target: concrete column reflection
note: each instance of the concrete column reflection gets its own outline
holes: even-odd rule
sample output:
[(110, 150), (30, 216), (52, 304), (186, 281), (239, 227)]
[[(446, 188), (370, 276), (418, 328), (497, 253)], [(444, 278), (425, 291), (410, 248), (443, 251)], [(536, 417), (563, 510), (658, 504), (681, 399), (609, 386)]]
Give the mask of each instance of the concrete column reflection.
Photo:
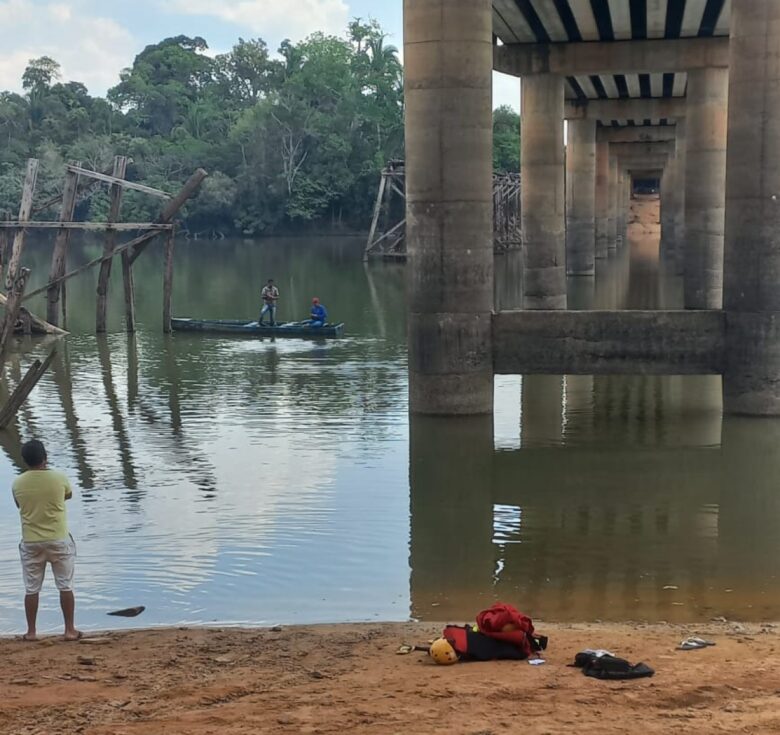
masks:
[(494, 572), (492, 469), (493, 449), (493, 417), (469, 417), (456, 420), (412, 415), (410, 419), (410, 493), (411, 503), (410, 580), (412, 617), (422, 620), (462, 619), (491, 604)]
[(564, 377), (559, 375), (528, 375), (523, 377), (522, 394), (522, 427), (521, 438), (523, 447), (561, 445), (563, 440), (564, 396)]
[(720, 594), (722, 608), (716, 613), (726, 615), (750, 605), (753, 619), (773, 619), (780, 604), (780, 587), (777, 583), (777, 568), (780, 557), (780, 494), (777, 487), (780, 474), (780, 419), (760, 420), (729, 416), (723, 424), (722, 469), (725, 478), (720, 484), (719, 510), (717, 527), (719, 556), (723, 579)]

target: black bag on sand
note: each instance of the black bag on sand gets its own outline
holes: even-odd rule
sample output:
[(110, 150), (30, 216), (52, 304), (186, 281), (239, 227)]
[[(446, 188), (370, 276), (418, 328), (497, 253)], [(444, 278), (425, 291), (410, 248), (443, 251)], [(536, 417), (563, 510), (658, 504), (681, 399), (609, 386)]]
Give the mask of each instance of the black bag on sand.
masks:
[(605, 680), (624, 680), (651, 677), (655, 673), (652, 668), (641, 662), (633, 665), (624, 659), (609, 655), (597, 655), (585, 652), (576, 654), (574, 666), (582, 669), (584, 675)]

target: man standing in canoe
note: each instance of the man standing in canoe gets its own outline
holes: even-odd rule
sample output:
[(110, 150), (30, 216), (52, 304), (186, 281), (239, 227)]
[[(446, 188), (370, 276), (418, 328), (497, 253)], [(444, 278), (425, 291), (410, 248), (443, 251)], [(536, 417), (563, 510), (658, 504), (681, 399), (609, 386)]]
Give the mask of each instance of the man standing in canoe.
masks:
[(323, 327), (326, 322), (328, 317), (326, 308), (320, 302), (319, 298), (314, 297), (312, 301), (311, 314), (310, 319), (303, 322), (314, 328), (318, 328)]
[(26, 594), (24, 604), (28, 630), (22, 638), (26, 641), (35, 641), (37, 633), (36, 626), (39, 598), (47, 564), (50, 564), (59, 594), (65, 629), (65, 639), (69, 641), (77, 640), (82, 635), (74, 626), (75, 602), (73, 592), (73, 582), (76, 553), (75, 543), (68, 530), (65, 501), (72, 497), (72, 489), (66, 476), (48, 468), (46, 449), (40, 441), (32, 440), (25, 443), (21, 449), (22, 456), (29, 469), (18, 477), (13, 484), (12, 490), (15, 503), (20, 511), (22, 530), (22, 540), (19, 546)]
[(264, 303), (259, 318), (258, 322), (260, 326), (265, 326), (263, 319), (266, 313), (270, 313), (270, 326), (276, 326), (275, 316), (277, 307), (277, 302), (279, 298), (279, 290), (275, 285), (273, 279), (269, 279), (267, 283), (263, 288), (261, 293), (261, 297)]

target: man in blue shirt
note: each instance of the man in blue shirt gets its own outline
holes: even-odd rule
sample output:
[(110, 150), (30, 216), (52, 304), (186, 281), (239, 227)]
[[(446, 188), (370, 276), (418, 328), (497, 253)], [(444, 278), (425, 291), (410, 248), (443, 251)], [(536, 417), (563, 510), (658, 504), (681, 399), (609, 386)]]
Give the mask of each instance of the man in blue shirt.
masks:
[(328, 316), (326, 308), (322, 305), (317, 297), (314, 297), (312, 301), (311, 316), (305, 323), (314, 328), (319, 328), (325, 325)]

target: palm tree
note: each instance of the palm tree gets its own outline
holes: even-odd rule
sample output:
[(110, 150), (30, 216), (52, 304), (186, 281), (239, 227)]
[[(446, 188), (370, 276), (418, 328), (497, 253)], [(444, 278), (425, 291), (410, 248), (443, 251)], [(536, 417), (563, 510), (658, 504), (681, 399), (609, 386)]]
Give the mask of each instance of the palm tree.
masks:
[(384, 41), (385, 36), (380, 36), (375, 38), (370, 38), (367, 43), (366, 48), (369, 54), (371, 62), (371, 70), (379, 76), (384, 77), (388, 75), (396, 76), (401, 71), (401, 66), (398, 57), (399, 50), (393, 45), (385, 46)]

